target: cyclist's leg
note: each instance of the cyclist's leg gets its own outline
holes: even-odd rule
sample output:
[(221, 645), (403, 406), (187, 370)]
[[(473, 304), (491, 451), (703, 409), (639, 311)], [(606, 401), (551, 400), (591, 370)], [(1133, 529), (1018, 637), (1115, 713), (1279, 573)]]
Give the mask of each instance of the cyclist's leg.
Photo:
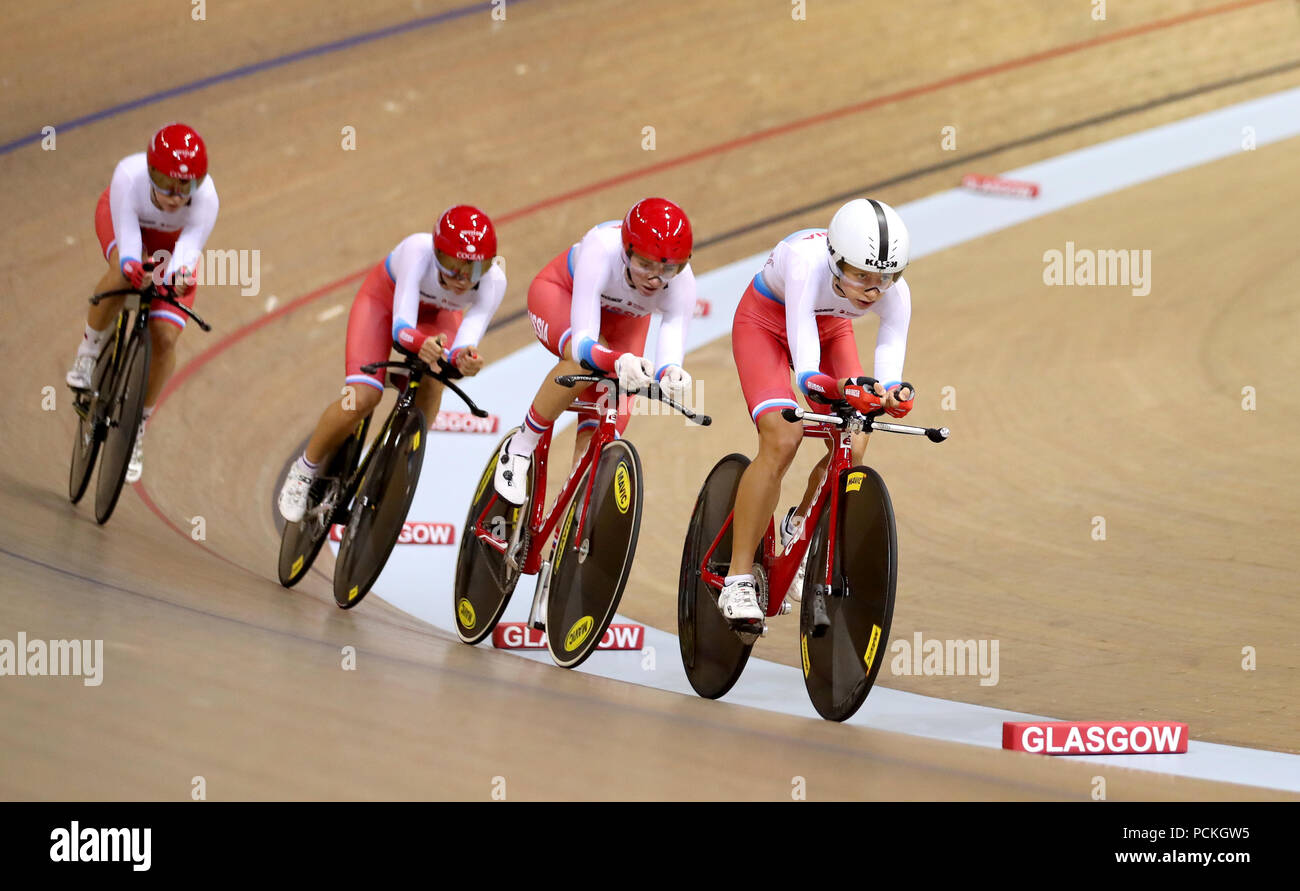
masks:
[(327, 461), (340, 444), (347, 438), (364, 417), (373, 411), (382, 398), (385, 374), (383, 369), (372, 375), (361, 371), (361, 365), (387, 360), (392, 350), (392, 304), (393, 284), (381, 262), (371, 270), (355, 298), (350, 312), (346, 344), (346, 377), (341, 398), (331, 401), (322, 414), (310, 439), (300, 462), (313, 471)]
[[(145, 399), (145, 417), (148, 418), (175, 366), (175, 345), (181, 333), (185, 329), (187, 318), (173, 307), (163, 304), (150, 309), (149, 328), (152, 342), (150, 376)], [(199, 286), (195, 285), (184, 297), (178, 298), (178, 302), (188, 307), (193, 307)]]
[[(122, 296), (103, 300), (97, 304), (89, 306), (82, 338), (77, 351), (77, 362), (74, 366), (74, 373), (79, 370), (88, 380), (90, 369), (112, 333), (115, 321), (126, 299)], [(97, 205), (94, 219), (96, 234), (106, 261), (107, 267), (95, 287), (94, 294), (130, 287), (121, 271), (109, 204), (107, 188), (101, 195)], [(82, 357), (89, 357), (88, 362)]]
[[(846, 319), (819, 318), (821, 341), (821, 372), (838, 380), (864, 374), (851, 323)], [(834, 442), (827, 442), (827, 453), (810, 472), (807, 487), (796, 513), (797, 517), (806, 517), (812, 505), (815, 495), (828, 466), (831, 452), (835, 447)], [(851, 448), (853, 465), (862, 463), (869, 434), (854, 434)], [(828, 412), (830, 407), (810, 399), (809, 404), (813, 411)]]
[[(102, 300), (98, 303), (89, 307), (87, 315), (87, 328), (97, 331), (111, 331), (115, 320), (125, 301), (125, 295)], [(116, 246), (113, 247), (107, 259), (107, 269), (96, 284), (94, 293), (102, 293), (114, 290), (129, 288), (130, 284), (121, 273)]]
[(789, 423), (782, 417), (781, 410), (797, 406), (790, 383), (790, 357), (784, 334), (783, 311), (776, 303), (771, 309), (760, 302), (767, 299), (756, 293), (751, 285), (738, 307), (733, 326), (733, 355), (746, 401), (759, 433), (759, 453), (744, 471), (737, 490), (734, 511), (730, 576), (749, 574), (754, 555), (779, 499), (781, 482), (802, 441), (802, 425)]
[[(638, 355), (643, 354), (651, 320), (650, 316), (634, 317), (620, 315), (601, 310), (601, 343), (616, 352), (632, 352)], [(579, 423), (570, 472), (577, 467), (586, 450), (600, 420), (586, 415)], [(625, 432), (637, 402), (637, 396), (621, 396), (616, 431), (621, 436)], [(601, 400), (609, 400), (613, 392), (609, 386), (593, 384), (579, 398), (601, 405), (606, 404)]]
[(519, 433), (510, 440), (510, 454), (523, 457), (530, 457), (537, 443), (575, 398), (574, 390), (555, 383), (556, 376), (586, 373), (585, 369), (573, 359), (569, 331), (572, 291), (572, 280), (567, 271), (567, 252), (561, 254), (543, 269), (530, 285), (528, 295), (528, 311), (536, 336), (558, 360), (554, 367), (545, 375), (527, 412)]

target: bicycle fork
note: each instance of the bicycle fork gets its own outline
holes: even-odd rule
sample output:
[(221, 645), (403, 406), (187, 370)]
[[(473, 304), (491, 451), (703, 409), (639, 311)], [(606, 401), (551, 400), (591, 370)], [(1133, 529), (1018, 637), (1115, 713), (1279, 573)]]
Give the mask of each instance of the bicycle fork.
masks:
[(552, 569), (552, 563), (544, 560), (541, 564), (538, 574), (534, 597), (527, 625), (538, 631), (546, 631), (545, 619)]

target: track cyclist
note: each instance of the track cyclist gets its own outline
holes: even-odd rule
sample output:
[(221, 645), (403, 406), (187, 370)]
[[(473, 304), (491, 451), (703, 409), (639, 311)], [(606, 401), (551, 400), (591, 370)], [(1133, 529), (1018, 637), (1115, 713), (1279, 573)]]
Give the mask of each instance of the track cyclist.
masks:
[[(752, 573), (753, 556), (780, 497), (781, 482), (802, 440), (802, 425), (785, 420), (782, 410), (798, 407), (790, 384), (791, 368), (813, 412), (829, 412), (828, 402), (842, 399), (864, 413), (883, 409), (897, 419), (911, 411), (913, 394), (901, 381), (911, 309), (910, 288), (901, 277), (910, 260), (910, 237), (905, 225), (893, 207), (873, 199), (856, 199), (839, 208), (827, 229), (799, 230), (778, 243), (743, 295), (733, 320), (732, 350), (748, 408), (759, 433), (759, 454), (744, 472), (736, 492), (731, 563), (717, 606), (733, 624), (763, 620)], [(780, 526), (783, 548), (799, 535), (830, 457), (828, 453), (811, 472), (801, 504), (788, 510)], [(851, 321), (871, 311), (880, 317), (874, 357), (874, 378), (864, 376)], [(869, 435), (857, 434), (852, 442), (853, 464), (861, 463)], [(804, 580), (800, 571), (788, 596), (798, 601)]]
[[(639, 390), (657, 380), (667, 395), (679, 399), (689, 392), (693, 381), (682, 365), (686, 333), (696, 305), (696, 282), (689, 264), (693, 243), (690, 221), (679, 206), (663, 198), (646, 198), (636, 203), (621, 221), (604, 222), (590, 229), (581, 240), (552, 260), (534, 279), (528, 291), (528, 310), (537, 338), (560, 360), (547, 374), (527, 412), (519, 432), (502, 444), (494, 476), (496, 492), (505, 501), (516, 506), (526, 501), (528, 471), (536, 444), (576, 397), (585, 401), (598, 402), (595, 383), (582, 394), (555, 383), (556, 376), (588, 373), (593, 370), (617, 376), (621, 390)], [(583, 455), (598, 421), (588, 416), (579, 423), (573, 463)], [(653, 312), (662, 313), (653, 363), (643, 355)], [(623, 432), (629, 419), (621, 393), (618, 432)]]
[[(193, 128), (179, 122), (165, 125), (152, 136), (145, 152), (130, 155), (118, 162), (109, 185), (100, 196), (95, 214), (95, 228), (108, 267), (96, 286), (96, 293), (129, 288), (141, 289), (147, 283), (144, 262), (157, 261), (153, 280), (173, 287), (179, 302), (192, 308), (196, 296), (199, 261), (218, 214), (219, 204), (216, 189), (208, 175), (208, 157), (204, 142)], [(133, 484), (142, 477), (143, 434), (158, 397), (175, 367), (175, 343), (188, 320), (165, 305), (150, 310), (149, 328), (152, 342), (152, 357), (142, 419), (124, 480)], [(105, 299), (88, 309), (83, 338), (65, 382), (74, 389), (89, 389), (96, 360), (113, 333), (125, 296)]]
[[(477, 346), (504, 297), (507, 279), (502, 264), (495, 262), (498, 243), (493, 225), (485, 212), (468, 205), (457, 205), (442, 213), (432, 232), (417, 232), (403, 239), (387, 257), (373, 268), (361, 286), (350, 311), (346, 343), (345, 399), (332, 401), (324, 411), (304, 451), (290, 467), (279, 497), (279, 509), (286, 522), (299, 522), (304, 515), (310, 489), (319, 470), (362, 419), (377, 407), (383, 395), (385, 371), (373, 375), (363, 372), (362, 365), (387, 361), (394, 344), (415, 354), (433, 369), (442, 358), (468, 377), (478, 373), (485, 363)], [(429, 424), (435, 421), (443, 390), (443, 384), (428, 379), (415, 398)]]

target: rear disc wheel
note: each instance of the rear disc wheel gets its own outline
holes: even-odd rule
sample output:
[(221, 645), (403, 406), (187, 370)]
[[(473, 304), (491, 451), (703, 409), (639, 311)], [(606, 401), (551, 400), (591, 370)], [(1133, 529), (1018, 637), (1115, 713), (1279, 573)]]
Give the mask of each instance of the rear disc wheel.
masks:
[[(700, 491), (688, 526), (679, 577), (678, 619), (679, 645), (686, 674), (694, 690), (703, 698), (716, 699), (726, 694), (740, 677), (752, 650), (753, 642), (744, 642), (717, 608), (718, 591), (701, 579), (702, 559), (732, 510), (741, 476), (751, 460), (742, 454), (731, 454), (720, 460), (711, 471)], [(708, 569), (723, 577), (727, 575), (731, 557), (732, 533), (730, 527), (714, 551)], [(754, 562), (761, 564), (761, 545)]]
[(520, 522), (526, 525), (520, 532), (519, 561), (526, 557), (529, 547), (526, 524), (534, 485), (533, 466), (530, 462), (527, 490), (530, 494), (524, 505), (516, 507), (502, 500), (495, 491), (494, 478), (500, 448), (519, 428), (509, 431), (491, 455), (481, 476), (462, 531), (454, 582), (453, 605), (456, 632), (462, 641), (471, 645), (477, 644), (492, 632), (507, 607), (520, 576), (520, 571), (507, 565), (505, 554), (480, 539), (477, 534), (478, 527), (501, 543), (510, 543)]

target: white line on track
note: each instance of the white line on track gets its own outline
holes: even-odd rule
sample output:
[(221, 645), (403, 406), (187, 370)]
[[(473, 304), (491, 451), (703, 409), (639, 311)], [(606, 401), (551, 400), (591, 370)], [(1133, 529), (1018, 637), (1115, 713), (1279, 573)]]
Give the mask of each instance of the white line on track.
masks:
[(343, 313), (346, 308), (344, 304), (337, 304), (320, 312), (316, 317), (318, 323), (322, 323), (335, 318)]

